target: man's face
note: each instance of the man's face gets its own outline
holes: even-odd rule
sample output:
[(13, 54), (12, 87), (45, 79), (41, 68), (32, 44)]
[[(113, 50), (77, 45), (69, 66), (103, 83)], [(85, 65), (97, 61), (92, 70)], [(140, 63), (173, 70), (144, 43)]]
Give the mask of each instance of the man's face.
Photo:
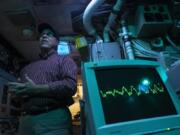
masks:
[(39, 39), (40, 43), (40, 47), (42, 48), (49, 49), (56, 47), (58, 43), (58, 40), (54, 37), (54, 33), (50, 30), (48, 29), (44, 29), (46, 30), (43, 30), (41, 34)]

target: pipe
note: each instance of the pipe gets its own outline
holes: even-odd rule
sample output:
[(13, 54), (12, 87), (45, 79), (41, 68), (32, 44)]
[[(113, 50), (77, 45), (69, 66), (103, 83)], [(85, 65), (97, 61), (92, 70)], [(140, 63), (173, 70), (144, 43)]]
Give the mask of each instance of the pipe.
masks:
[(98, 7), (99, 6), (106, 0), (92, 0), (88, 5), (85, 10), (83, 16), (83, 24), (85, 28), (89, 35), (95, 36), (96, 40), (100, 40), (101, 39), (97, 32), (93, 26), (91, 22), (91, 19), (94, 12)]
[(110, 42), (109, 31), (110, 31), (110, 27), (114, 24), (115, 20), (117, 17), (120, 10), (122, 6), (123, 0), (117, 0), (116, 4), (115, 4), (111, 13), (108, 19), (108, 23), (106, 25), (103, 32), (103, 36), (104, 42)]
[(123, 52), (125, 52), (128, 59), (130, 60), (134, 60), (135, 58), (134, 53), (132, 47), (131, 39), (127, 26), (125, 21), (123, 19), (121, 22), (122, 27), (121, 30), (122, 28), (122, 33), (120, 33), (120, 36), (122, 36), (122, 39), (124, 43), (124, 47), (125, 51)]

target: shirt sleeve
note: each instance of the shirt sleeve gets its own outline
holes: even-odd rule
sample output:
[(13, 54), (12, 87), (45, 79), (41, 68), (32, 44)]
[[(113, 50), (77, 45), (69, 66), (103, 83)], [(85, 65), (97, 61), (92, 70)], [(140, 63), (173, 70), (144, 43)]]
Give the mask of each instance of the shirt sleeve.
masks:
[(48, 83), (49, 89), (52, 94), (56, 94), (56, 96), (64, 98), (65, 97), (73, 96), (76, 92), (77, 86), (77, 67), (74, 61), (69, 57), (64, 57), (64, 58), (60, 64), (61, 64), (60, 67), (61, 67), (60, 69), (62, 77), (62, 79), (60, 80)]

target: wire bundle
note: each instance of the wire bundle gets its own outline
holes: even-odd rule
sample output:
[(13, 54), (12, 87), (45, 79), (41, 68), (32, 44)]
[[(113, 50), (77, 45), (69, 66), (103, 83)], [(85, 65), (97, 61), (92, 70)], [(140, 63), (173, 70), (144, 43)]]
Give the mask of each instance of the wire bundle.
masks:
[(133, 39), (132, 42), (133, 47), (135, 56), (139, 57), (148, 58), (153, 58), (157, 59), (159, 57), (159, 53), (152, 50), (151, 51), (150, 43), (144, 41), (139, 39)]

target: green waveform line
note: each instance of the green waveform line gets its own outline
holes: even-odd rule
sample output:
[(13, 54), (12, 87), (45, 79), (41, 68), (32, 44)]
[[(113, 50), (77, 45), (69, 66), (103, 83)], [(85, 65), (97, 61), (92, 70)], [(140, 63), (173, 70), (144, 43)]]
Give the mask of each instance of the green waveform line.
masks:
[(127, 88), (123, 86), (121, 89), (105, 90), (101, 90), (100, 92), (102, 97), (105, 98), (109, 96), (113, 96), (114, 97), (120, 95), (122, 96), (126, 94), (129, 96), (133, 96), (131, 95), (136, 94), (138, 96), (140, 96), (142, 94), (147, 94), (151, 93), (153, 94), (157, 94), (161, 92), (161, 93), (164, 92), (164, 88), (161, 86), (159, 86), (155, 84), (151, 87), (149, 87), (149, 90), (144, 92), (141, 91), (136, 89), (134, 86), (130, 86), (130, 89), (127, 89)]

